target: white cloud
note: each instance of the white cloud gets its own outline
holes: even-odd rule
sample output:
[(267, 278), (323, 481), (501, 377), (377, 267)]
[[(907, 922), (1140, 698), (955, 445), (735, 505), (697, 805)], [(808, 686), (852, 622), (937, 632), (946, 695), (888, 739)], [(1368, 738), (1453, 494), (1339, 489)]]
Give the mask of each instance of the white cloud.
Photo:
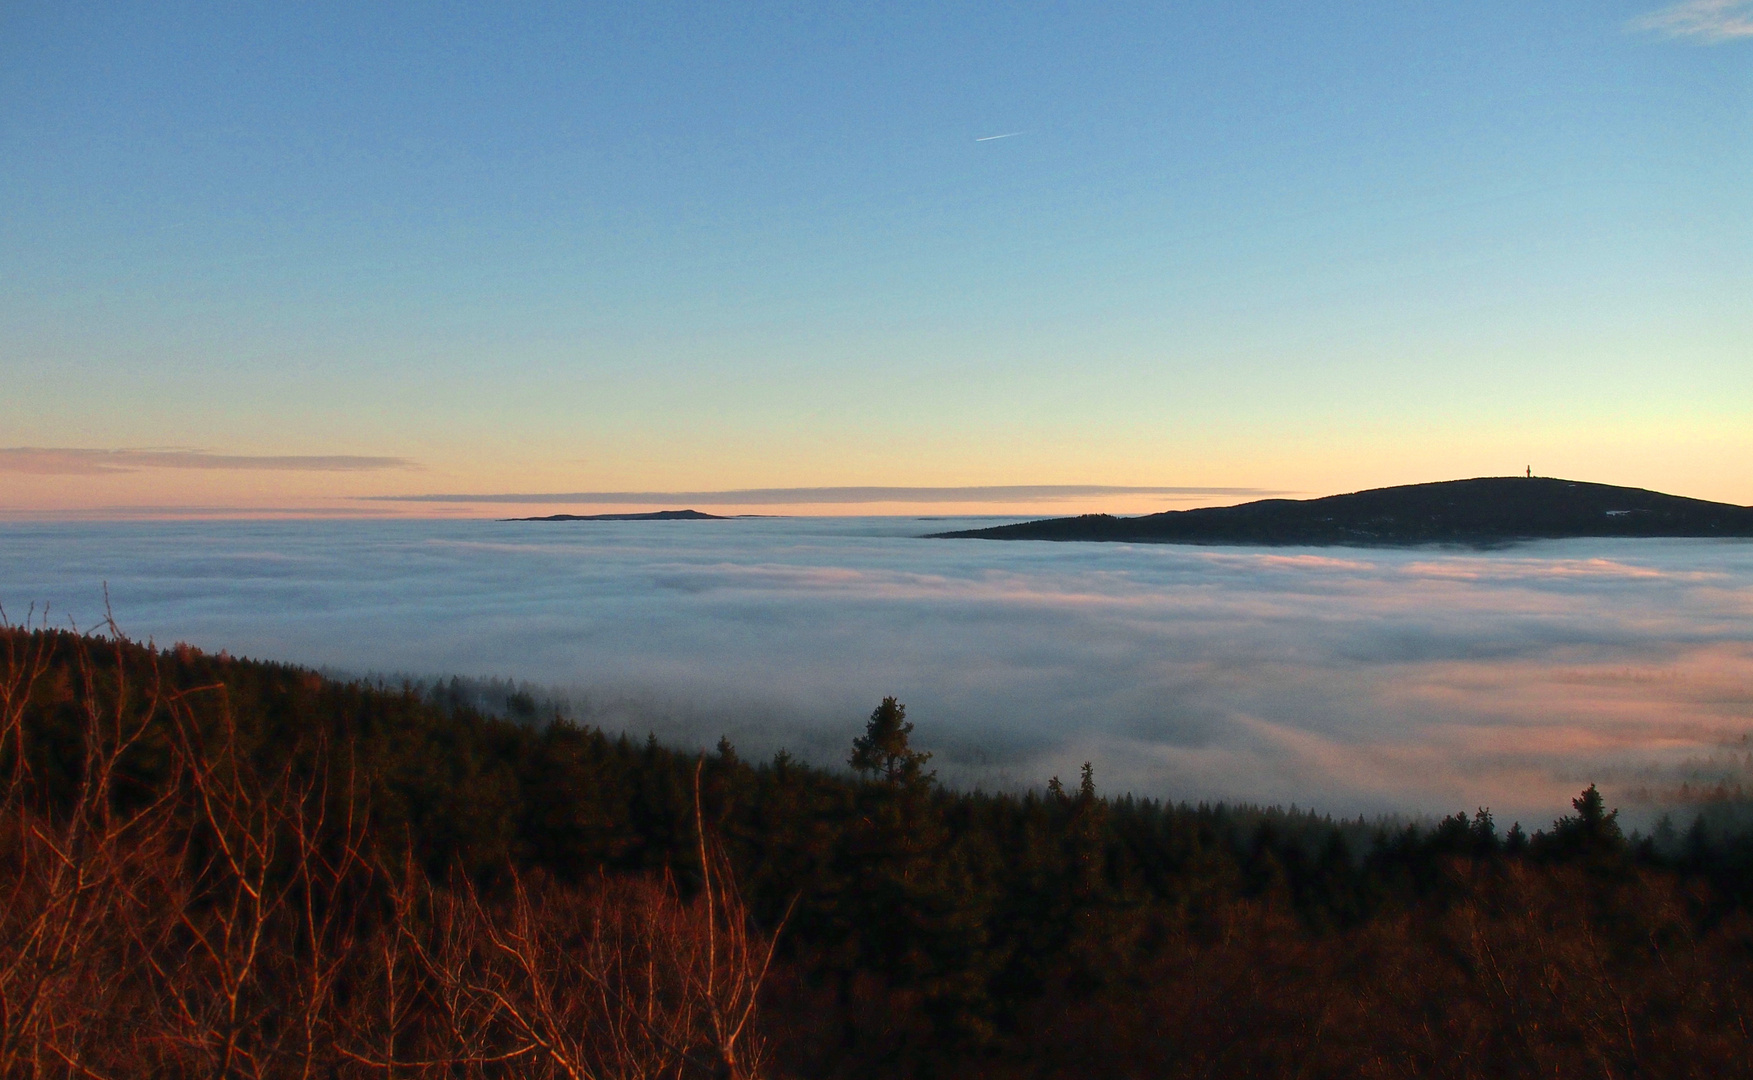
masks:
[(1172, 797), (1294, 802), (1342, 812), (1496, 810), (1502, 819), (1544, 825), (1593, 779), (1610, 793), (1665, 775), (1753, 727), (1753, 542), (1694, 540), (1576, 540), (1479, 550), (1285, 549), (919, 540), (929, 524), (892, 518), (797, 518), (678, 523), (236, 522), (0, 526), (0, 599), (12, 608), (43, 600), (87, 623), (101, 615), (103, 581), (125, 630), (141, 636), (348, 670), (522, 678), (567, 692), (595, 724), (707, 747), (725, 733), (751, 758), (785, 747), (820, 763), (838, 763), (878, 699), (898, 693), (944, 778), (960, 783), (1039, 783), (1093, 760), (1101, 789)]
[(0, 449), (0, 472), (24, 473), (44, 475), (98, 475), (133, 472), (148, 469), (345, 472), (413, 468), (414, 463), (402, 458), (342, 455), (231, 455), (186, 448), (124, 449), (15, 447)]
[(1686, 0), (1635, 19), (1628, 26), (1635, 31), (1658, 33), (1677, 38), (1688, 38), (1712, 44), (1753, 37), (1753, 0)]

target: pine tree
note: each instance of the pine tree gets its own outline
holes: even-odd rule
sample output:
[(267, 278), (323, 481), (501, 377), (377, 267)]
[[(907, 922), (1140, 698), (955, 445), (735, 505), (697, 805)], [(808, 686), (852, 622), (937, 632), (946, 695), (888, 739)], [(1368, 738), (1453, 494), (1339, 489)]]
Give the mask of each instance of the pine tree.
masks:
[(1545, 840), (1544, 846), (1548, 854), (1563, 858), (1582, 858), (1593, 861), (1610, 861), (1624, 854), (1627, 843), (1617, 820), (1618, 810), (1607, 811), (1604, 800), (1596, 785), (1592, 784), (1571, 802), (1576, 814), (1564, 816), (1555, 821), (1553, 831)]
[(855, 738), (848, 764), (858, 771), (872, 774), (889, 785), (909, 787), (929, 783), (936, 774), (923, 772), (923, 766), (931, 757), (931, 753), (912, 750), (908, 741), (915, 725), (905, 720), (905, 707), (892, 696), (885, 698), (871, 715), (865, 735)]

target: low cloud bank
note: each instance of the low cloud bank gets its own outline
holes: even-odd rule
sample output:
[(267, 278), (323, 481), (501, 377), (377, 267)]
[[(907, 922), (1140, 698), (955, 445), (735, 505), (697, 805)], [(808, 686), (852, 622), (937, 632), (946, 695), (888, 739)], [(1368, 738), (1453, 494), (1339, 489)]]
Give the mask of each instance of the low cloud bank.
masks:
[(952, 503), (1016, 503), (1088, 498), (1109, 495), (1152, 495), (1256, 498), (1289, 493), (1255, 488), (1213, 487), (1144, 487), (1089, 485), (1000, 485), (955, 487), (893, 487), (869, 486), (742, 489), (709, 491), (610, 491), (554, 493), (473, 493), (360, 496), (360, 501), (406, 503), (635, 505), (672, 507), (692, 503), (716, 506), (847, 505), (886, 503), (915, 504)]
[(1294, 802), (1342, 813), (1443, 812), (1491, 805), (1501, 819), (1544, 825), (1589, 781), (1628, 799), (1753, 730), (1753, 543), (1683, 540), (1552, 541), (1493, 551), (1226, 548), (930, 541), (916, 537), (945, 523), (863, 518), (680, 523), (278, 522), (23, 525), (0, 528), (0, 597), (12, 606), (43, 599), (88, 625), (98, 617), (102, 581), (130, 634), (342, 669), (511, 678), (554, 688), (592, 723), (708, 747), (726, 734), (750, 757), (785, 749), (823, 763), (837, 763), (881, 696), (898, 694), (944, 779), (991, 786), (1038, 784), (1093, 760), (1101, 789), (1175, 798)]

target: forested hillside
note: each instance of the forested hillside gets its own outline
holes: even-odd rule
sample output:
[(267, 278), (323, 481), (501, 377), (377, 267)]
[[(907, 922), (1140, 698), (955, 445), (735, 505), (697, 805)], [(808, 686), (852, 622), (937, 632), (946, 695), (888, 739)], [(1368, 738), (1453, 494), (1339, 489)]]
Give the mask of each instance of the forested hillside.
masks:
[(1093, 774), (1028, 795), (945, 791), (929, 772), (929, 727), (914, 728), (893, 698), (847, 723), (848, 770), (742, 760), (728, 743), (704, 756), (555, 721), (513, 722), (403, 691), (330, 680), (300, 668), (63, 632), (6, 630), (0, 863), (0, 1069), (5, 1075), (1062, 1077), (1145, 1076), (1720, 1076), (1744, 1073), (1753, 1050), (1745, 1002), (1753, 999), (1753, 844), (1698, 827), (1674, 853), (1628, 839), (1593, 787), (1548, 828), (1502, 830), (1483, 809), (1391, 834), (1307, 814), (1104, 797)]
[(1579, 537), (1669, 537), (1716, 538), (1753, 536), (1753, 508), (1676, 496), (1638, 488), (1531, 476), (1527, 477), (1487, 477), (1398, 486), (1302, 500), (1280, 498), (1131, 517), (1089, 514), (938, 534), (939, 538), (1213, 544), (1398, 546), (1426, 544), (1498, 545), (1522, 540)]

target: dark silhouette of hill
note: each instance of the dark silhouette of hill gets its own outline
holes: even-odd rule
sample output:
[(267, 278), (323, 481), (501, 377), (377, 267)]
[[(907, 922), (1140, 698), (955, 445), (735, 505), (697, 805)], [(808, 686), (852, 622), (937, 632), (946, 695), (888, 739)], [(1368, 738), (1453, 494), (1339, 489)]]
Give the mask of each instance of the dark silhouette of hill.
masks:
[(1579, 537), (1753, 537), (1753, 508), (1675, 496), (1647, 490), (1551, 478), (1491, 477), (1392, 487), (1306, 500), (1268, 499), (1233, 506), (1201, 508), (1129, 518), (1095, 514), (936, 534), (942, 538), (1214, 544), (1300, 545), (1405, 545), (1435, 543), (1485, 545), (1532, 539)]
[(728, 520), (728, 518), (690, 509), (637, 513), (612, 513), (588, 515), (557, 514), (545, 516), (500, 519), (506, 521), (661, 521), (684, 520)]

